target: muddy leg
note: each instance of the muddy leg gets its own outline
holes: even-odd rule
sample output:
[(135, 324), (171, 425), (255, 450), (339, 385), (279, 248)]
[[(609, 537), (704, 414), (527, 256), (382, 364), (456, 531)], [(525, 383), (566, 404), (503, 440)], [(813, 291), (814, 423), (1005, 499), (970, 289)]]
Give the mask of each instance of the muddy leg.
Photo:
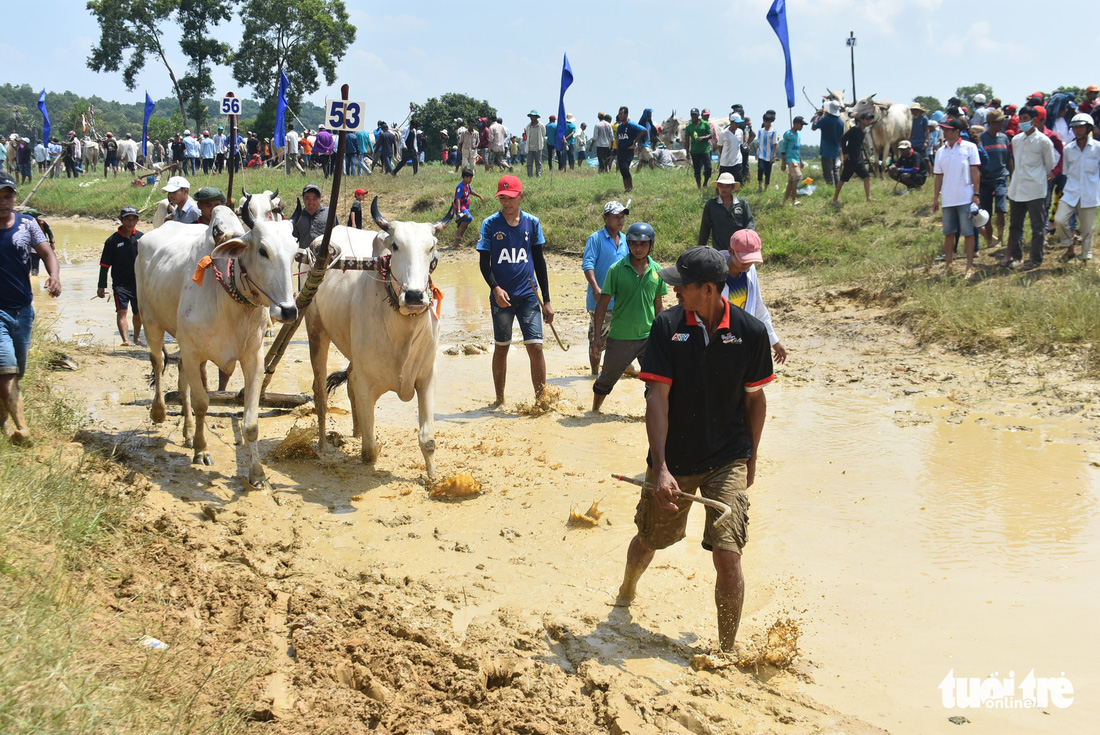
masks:
[[(207, 442), (205, 436), (205, 419), (209, 406), (209, 396), (203, 387), (200, 375), (200, 362), (188, 354), (192, 351), (185, 349), (181, 344), (181, 359), (180, 364), (181, 382), (181, 399), (183, 395), (183, 390), (185, 385), (190, 388), (190, 401), (193, 405), (194, 414), (193, 433), (193, 464), (213, 465), (213, 461), (207, 449)], [(184, 417), (190, 417), (186, 412)], [(186, 418), (185, 419), (185, 435), (186, 431)]]
[(353, 369), (349, 373), (349, 392), (352, 396), (353, 406), (353, 411), (357, 415), (362, 436), (361, 458), (364, 464), (372, 464), (376, 461), (378, 453), (378, 447), (374, 428), (376, 395), (371, 391), (371, 387), (360, 382), (359, 372)]
[(653, 559), (655, 551), (647, 547), (636, 534), (629, 546), (623, 581), (620, 587), (614, 604), (618, 607), (630, 607), (636, 595), (636, 587), (639, 580)]
[(503, 345), (496, 345), (493, 355), (492, 362), (492, 369), (495, 392), (495, 401), (494, 405), (503, 405), (507, 370), (507, 357), (510, 345), (507, 344)]
[[(183, 428), (184, 446), (191, 449), (194, 445), (195, 424), (192, 411), (191, 392), (191, 385), (185, 373), (182, 354), (178, 366), (178, 381), (177, 385), (181, 403), (181, 413), (183, 420)], [(202, 395), (206, 396), (205, 382), (201, 381)], [(200, 374), (204, 377), (206, 370), (202, 370)]]
[(150, 410), (151, 420), (155, 423), (163, 423), (166, 418), (166, 407), (163, 396), (162, 378), (165, 364), (163, 349), (164, 330), (156, 323), (146, 324), (146, 337), (150, 352), (150, 360), (153, 373), (155, 394)]
[(318, 426), (318, 455), (323, 454), (325, 449), (325, 437), (327, 422), (327, 395), (326, 378), (328, 353), (330, 344), (328, 336), (321, 331), (313, 320), (307, 319), (307, 327), (311, 367), (313, 372), (313, 383), (314, 403)]
[(239, 360), (244, 379), (243, 402), (242, 437), (248, 445), (250, 457), (250, 467), (247, 483), (251, 489), (269, 492), (270, 490), (265, 471), (261, 462), (257, 444), (258, 440), (258, 406), (263, 376), (263, 363), (260, 354), (247, 351)]
[(533, 387), (536, 400), (540, 398), (546, 386), (546, 365), (544, 352), (542, 344), (528, 344), (526, 347), (530, 361), (530, 368)]
[(732, 652), (741, 617), (744, 598), (744, 579), (741, 567), (741, 555), (737, 552), (715, 549), (713, 553), (713, 561), (717, 574), (715, 588), (715, 596), (720, 646), (722, 650)]
[(434, 456), (436, 446), (434, 438), (434, 370), (421, 385), (417, 385), (418, 413), (420, 428), (418, 438), (420, 447), (425, 460), (427, 477), (430, 482), (435, 477)]

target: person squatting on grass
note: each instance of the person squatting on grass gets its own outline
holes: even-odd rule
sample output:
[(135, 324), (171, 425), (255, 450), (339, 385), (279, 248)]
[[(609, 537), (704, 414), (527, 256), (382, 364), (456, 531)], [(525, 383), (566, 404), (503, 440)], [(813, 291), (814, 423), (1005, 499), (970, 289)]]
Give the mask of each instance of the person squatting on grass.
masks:
[[(551, 305), (547, 270), (543, 252), (544, 238), (539, 218), (519, 209), (524, 195), (521, 181), (513, 174), (500, 177), (496, 196), (501, 210), (483, 220), (477, 246), (480, 256), (480, 267), (483, 277), (490, 288), (490, 304), (493, 323), (495, 348), (492, 363), (496, 407), (503, 404), (507, 369), (507, 357), (512, 337), (513, 324), (518, 319), (523, 339), (530, 362), (532, 382), (536, 399), (542, 396), (546, 382), (546, 367), (543, 346), (542, 316), (549, 325), (553, 322), (554, 311)], [(536, 278), (544, 296), (543, 308), (540, 315), (539, 300), (532, 283)]]
[(50, 296), (57, 298), (61, 292), (58, 261), (33, 216), (15, 213), (16, 183), (10, 175), (0, 171), (0, 431), (6, 434), (9, 416), (13, 424), (10, 440), (15, 445), (29, 442), (30, 434), (25, 418), (19, 382), (25, 373), (34, 318), (33, 299), (29, 270), (30, 250), (36, 250), (49, 275), (45, 287)]
[(629, 544), (623, 579), (614, 605), (627, 608), (634, 602), (638, 582), (657, 551), (683, 540), (691, 502), (680, 496), (696, 492), (729, 505), (734, 513), (728, 523), (716, 527), (718, 512), (707, 507), (702, 546), (711, 553), (716, 573), (715, 598), (720, 648), (733, 652), (743, 606), (745, 582), (741, 567), (741, 555), (747, 539), (748, 507), (747, 488), (752, 487), (766, 412), (766, 398), (762, 388), (775, 379), (766, 329), (759, 320), (721, 298), (729, 268), (723, 255), (712, 247), (693, 247), (681, 254), (674, 266), (659, 271), (658, 276), (673, 288), (680, 304), (657, 315), (649, 335), (640, 376), (646, 383), (646, 425), (649, 447), (646, 481), (652, 486), (642, 491), (635, 520), (638, 532)]
[[(590, 338), (590, 357), (598, 365), (600, 353), (604, 353), (603, 365), (593, 386), (592, 411), (599, 411), (604, 400), (633, 360), (644, 360), (648, 338), (655, 317), (663, 311), (663, 296), (667, 294), (667, 286), (658, 276), (660, 266), (650, 257), (655, 237), (654, 229), (647, 223), (637, 222), (630, 226), (626, 235), (628, 254), (610, 266), (603, 281), (603, 288), (595, 310)], [(606, 329), (605, 324), (614, 300), (617, 314)]]

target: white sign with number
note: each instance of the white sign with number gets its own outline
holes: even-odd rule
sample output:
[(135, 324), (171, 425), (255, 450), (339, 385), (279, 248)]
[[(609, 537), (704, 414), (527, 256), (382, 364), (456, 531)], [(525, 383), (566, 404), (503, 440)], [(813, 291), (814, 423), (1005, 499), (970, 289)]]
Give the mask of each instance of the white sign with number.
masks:
[(241, 115), (241, 100), (235, 97), (227, 96), (222, 99), (221, 106), (221, 114), (226, 115)]
[(365, 123), (363, 114), (364, 102), (338, 99), (326, 99), (325, 106), (325, 127), (331, 132), (340, 131), (355, 132), (364, 128)]

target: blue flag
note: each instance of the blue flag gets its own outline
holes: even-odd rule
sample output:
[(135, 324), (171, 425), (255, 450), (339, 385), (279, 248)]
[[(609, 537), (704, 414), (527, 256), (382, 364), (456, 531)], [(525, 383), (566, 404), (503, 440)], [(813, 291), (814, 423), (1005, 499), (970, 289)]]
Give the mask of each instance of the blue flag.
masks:
[(146, 97), (144, 111), (143, 129), (142, 138), (142, 155), (147, 158), (148, 128), (149, 120), (155, 108), (155, 104), (147, 92)]
[(568, 60), (567, 55), (563, 54), (563, 67), (561, 79), (561, 86), (559, 99), (558, 116), (558, 122), (554, 146), (557, 151), (562, 151), (564, 146), (564, 140), (566, 133), (567, 124), (564, 103), (564, 95), (566, 91), (573, 82), (573, 74)]
[(287, 106), (286, 95), (289, 84), (289, 81), (284, 71), (280, 70), (280, 81), (273, 141), (275, 147), (280, 148), (286, 146), (285, 115)]
[(44, 119), (43, 128), (43, 144), (48, 145), (50, 139), (51, 125), (46, 106), (46, 94), (44, 88), (43, 88), (39, 95), (38, 106)]
[(788, 108), (793, 108), (795, 103), (793, 75), (791, 61), (790, 46), (785, 4), (785, 0), (774, 0), (767, 15), (767, 19), (780, 41), (784, 51), (785, 65), (785, 87)]

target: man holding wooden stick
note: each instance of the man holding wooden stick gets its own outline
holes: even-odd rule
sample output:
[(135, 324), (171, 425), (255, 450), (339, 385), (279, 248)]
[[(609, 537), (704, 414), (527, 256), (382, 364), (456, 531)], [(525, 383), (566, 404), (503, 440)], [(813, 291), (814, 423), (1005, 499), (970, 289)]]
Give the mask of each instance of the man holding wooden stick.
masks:
[(682, 495), (693, 495), (697, 491), (734, 509), (730, 522), (717, 526), (718, 512), (708, 507), (702, 545), (712, 553), (716, 574), (715, 594), (720, 648), (733, 652), (744, 599), (744, 579), (740, 563), (747, 532), (749, 502), (745, 491), (753, 484), (758, 448), (767, 412), (763, 387), (774, 379), (768, 335), (763, 323), (721, 297), (729, 267), (720, 251), (704, 245), (686, 250), (672, 267), (662, 269), (657, 275), (675, 290), (679, 305), (657, 315), (649, 335), (640, 376), (646, 383), (646, 422), (649, 450), (646, 480), (655, 489), (643, 490), (635, 519), (638, 532), (629, 545), (625, 574), (614, 605), (628, 608), (635, 598), (637, 583), (657, 551), (683, 540), (691, 502)]

